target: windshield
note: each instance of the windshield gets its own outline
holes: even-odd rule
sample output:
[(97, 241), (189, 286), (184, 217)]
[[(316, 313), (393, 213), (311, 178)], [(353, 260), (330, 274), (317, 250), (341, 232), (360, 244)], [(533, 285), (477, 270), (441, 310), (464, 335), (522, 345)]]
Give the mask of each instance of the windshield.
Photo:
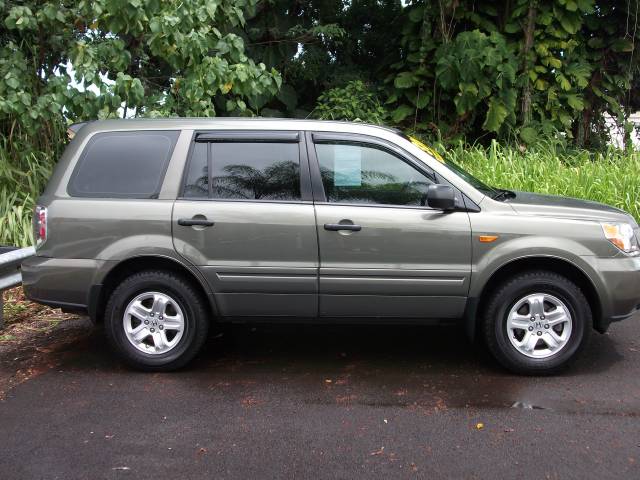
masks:
[(401, 134), (402, 137), (408, 140), (423, 151), (437, 160), (458, 176), (486, 195), (494, 197), (501, 192), (497, 189), (487, 185), (483, 182), (475, 177), (460, 166), (449, 160), (446, 160), (436, 151), (419, 140), (413, 137)]
[(475, 177), (471, 174), (458, 165), (450, 161), (442, 162), (447, 168), (470, 184), (478, 190), (487, 195), (491, 197), (495, 196), (500, 192), (495, 188), (487, 185), (483, 182)]

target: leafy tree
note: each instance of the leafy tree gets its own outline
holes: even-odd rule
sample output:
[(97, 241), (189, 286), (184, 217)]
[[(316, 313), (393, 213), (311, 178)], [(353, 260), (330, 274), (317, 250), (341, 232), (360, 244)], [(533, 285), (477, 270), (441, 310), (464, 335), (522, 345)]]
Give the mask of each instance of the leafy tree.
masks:
[(30, 1), (17, 3), (0, 0), (2, 46), (0, 50), (0, 126), (2, 134), (9, 139), (20, 133), (32, 136), (37, 148), (54, 147), (54, 134), (67, 118), (72, 120), (125, 115), (184, 115), (209, 116), (219, 114), (246, 114), (258, 109), (260, 96), (276, 94), (281, 82), (280, 74), (246, 56), (242, 31), (245, 25), (245, 13), (255, 10), (256, 0), (132, 0)]
[(399, 18), (402, 11), (402, 0), (352, 0), (348, 2), (341, 0), (262, 0), (258, 5), (255, 16), (248, 20), (246, 30), (248, 51), (251, 56), (262, 59), (269, 67), (273, 67), (283, 75), (283, 85), (276, 99), (267, 101), (261, 114), (271, 116), (285, 116), (306, 117), (314, 107), (319, 96), (327, 90), (337, 87), (344, 87), (350, 81), (361, 80), (367, 84), (379, 85), (379, 80), (388, 64), (399, 57), (396, 31), (392, 25)]
[(55, 151), (65, 121), (116, 116), (223, 115), (308, 116), (311, 110), (325, 118), (348, 118), (353, 111), (330, 112), (328, 98), (361, 82), (383, 99), (390, 123), (451, 138), (487, 139), (517, 134), (524, 143), (532, 143), (542, 133), (562, 132), (576, 144), (597, 146), (606, 135), (603, 117), (607, 113), (630, 132), (627, 116), (640, 106), (638, 83), (639, 56), (635, 52), (639, 3), (622, 0), (503, 0), (491, 2), (472, 0), (349, 0), (128, 0), (32, 1), (0, 0), (0, 132), (9, 141), (27, 134), (33, 151)]
[(593, 144), (606, 134), (603, 117), (607, 112), (624, 125), (629, 113), (640, 105), (634, 93), (639, 64), (638, 56), (633, 54), (637, 37), (638, 2), (582, 0), (509, 0), (480, 3), (462, 0), (438, 1), (412, 0), (403, 11), (400, 43), (402, 54), (399, 61), (390, 65), (386, 81), (392, 118), (397, 122), (422, 130), (436, 130), (448, 137), (463, 134), (469, 138), (481, 137), (487, 133), (504, 136), (516, 131), (526, 143), (534, 142), (540, 133), (563, 132), (579, 144)]

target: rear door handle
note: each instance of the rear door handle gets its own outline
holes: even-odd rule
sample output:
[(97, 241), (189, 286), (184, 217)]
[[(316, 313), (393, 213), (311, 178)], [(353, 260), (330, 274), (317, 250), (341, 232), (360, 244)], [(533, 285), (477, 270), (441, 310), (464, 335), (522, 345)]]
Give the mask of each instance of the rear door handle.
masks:
[(181, 226), (200, 226), (209, 227), (214, 226), (214, 222), (206, 219), (194, 218), (188, 219), (180, 218), (177, 223)]
[(363, 228), (359, 225), (355, 224), (324, 224), (324, 229), (330, 231), (339, 231), (343, 230), (346, 231), (359, 231)]

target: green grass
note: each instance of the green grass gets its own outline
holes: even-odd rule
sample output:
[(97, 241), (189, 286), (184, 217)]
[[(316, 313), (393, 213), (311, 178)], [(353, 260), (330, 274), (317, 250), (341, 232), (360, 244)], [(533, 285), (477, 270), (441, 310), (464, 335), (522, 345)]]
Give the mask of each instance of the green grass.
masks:
[(49, 153), (29, 151), (27, 150), (16, 155), (10, 155), (6, 140), (0, 140), (0, 244), (8, 244), (22, 247), (33, 245), (32, 215), (36, 200), (43, 190), (50, 176), (53, 163), (53, 155)]
[(551, 142), (539, 144), (535, 147), (521, 150), (516, 147), (506, 147), (493, 142), (490, 147), (460, 145), (446, 150), (445, 157), (454, 161), (489, 185), (508, 189), (552, 194), (593, 200), (620, 208), (630, 213), (640, 222), (640, 153), (627, 153), (612, 148), (607, 151), (595, 153), (584, 150), (565, 149)]

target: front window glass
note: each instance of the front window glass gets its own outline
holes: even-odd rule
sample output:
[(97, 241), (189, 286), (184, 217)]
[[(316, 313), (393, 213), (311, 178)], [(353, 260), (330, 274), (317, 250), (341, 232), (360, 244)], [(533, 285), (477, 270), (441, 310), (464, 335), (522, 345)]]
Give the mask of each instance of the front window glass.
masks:
[(316, 144), (316, 150), (320, 166), (322, 181), (328, 202), (425, 206), (428, 186), (434, 181), (394, 154), (372, 145), (353, 144), (336, 142)]

